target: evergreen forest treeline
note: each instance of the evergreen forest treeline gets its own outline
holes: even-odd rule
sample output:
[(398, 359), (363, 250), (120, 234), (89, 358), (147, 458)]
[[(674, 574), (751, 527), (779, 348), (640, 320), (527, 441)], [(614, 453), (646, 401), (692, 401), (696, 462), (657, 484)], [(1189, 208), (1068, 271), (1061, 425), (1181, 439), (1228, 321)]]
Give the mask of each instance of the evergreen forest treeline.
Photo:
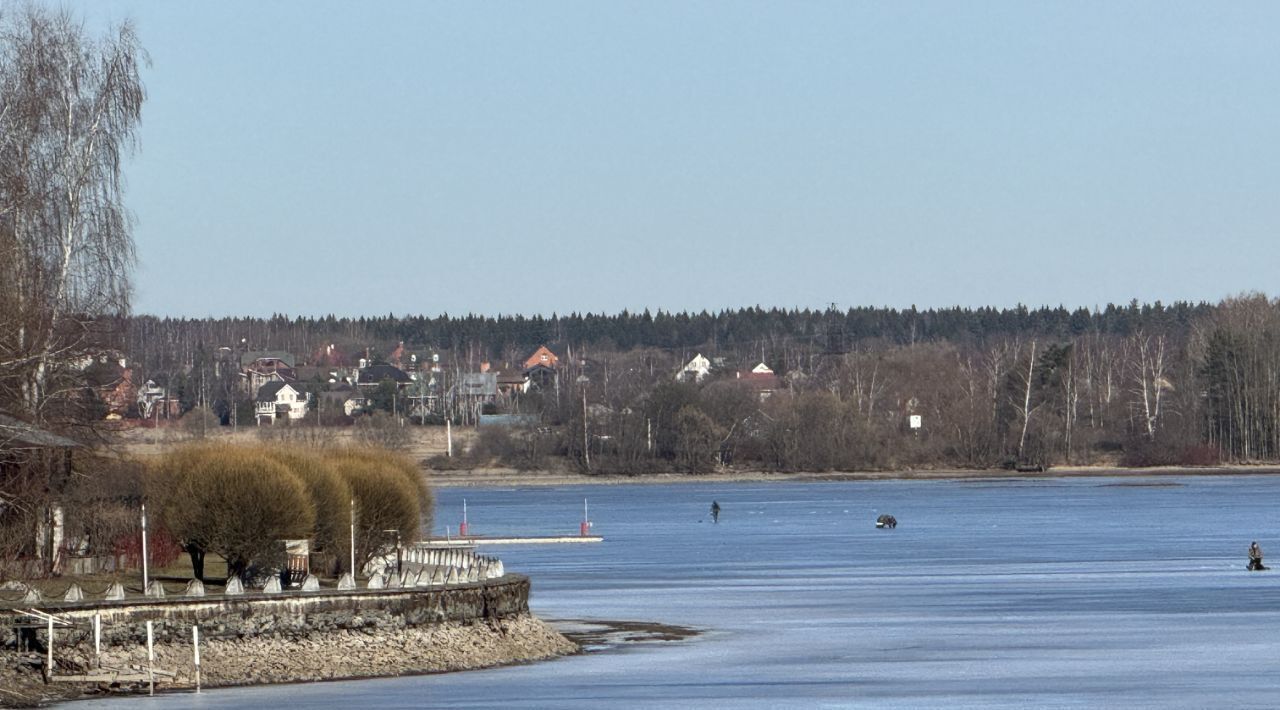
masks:
[(864, 307), (836, 310), (743, 308), (712, 313), (633, 312), (539, 316), (420, 315), (356, 317), (235, 317), (188, 319), (141, 315), (130, 318), (130, 351), (139, 356), (186, 356), (190, 362), (199, 349), (239, 343), (243, 338), (256, 350), (284, 350), (304, 355), (332, 342), (361, 344), (383, 350), (399, 341), (455, 353), (471, 350), (495, 360), (511, 351), (523, 352), (547, 343), (599, 346), (608, 349), (652, 348), (686, 350), (745, 349), (789, 343), (828, 350), (842, 350), (870, 340), (898, 346), (940, 340), (965, 343), (1001, 336), (1066, 338), (1091, 333), (1126, 335), (1138, 330), (1184, 330), (1217, 309), (1208, 303), (1140, 304), (1135, 301), (1125, 306), (1110, 304), (1100, 309), (1053, 307), (902, 309)]

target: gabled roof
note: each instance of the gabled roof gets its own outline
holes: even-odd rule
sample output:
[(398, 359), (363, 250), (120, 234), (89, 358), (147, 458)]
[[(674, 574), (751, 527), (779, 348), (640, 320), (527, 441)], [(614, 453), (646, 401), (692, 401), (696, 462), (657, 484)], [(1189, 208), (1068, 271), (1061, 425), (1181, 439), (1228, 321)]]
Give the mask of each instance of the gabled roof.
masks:
[(522, 384), (528, 380), (528, 375), (521, 370), (505, 369), (496, 373), (498, 384)]
[(495, 396), (497, 392), (497, 378), (496, 373), (489, 372), (485, 373), (464, 373), (456, 384), (454, 390), (456, 394), (466, 396)]
[(525, 359), (524, 364), (527, 369), (535, 366), (539, 364), (544, 364), (553, 368), (558, 362), (560, 358), (548, 345), (541, 345), (536, 349)]
[(239, 361), (242, 367), (257, 360), (264, 359), (277, 359), (283, 361), (286, 366), (293, 367), (296, 363), (295, 357), (292, 353), (284, 351), (250, 351), (242, 354)]
[(403, 370), (388, 364), (375, 364), (359, 370), (358, 384), (377, 385), (384, 379), (388, 379), (398, 384), (412, 383), (412, 378)]
[(279, 391), (286, 387), (288, 387), (296, 393), (301, 394), (299, 390), (291, 386), (289, 383), (281, 381), (273, 381), (265, 384), (260, 387), (257, 394), (257, 401), (262, 402), (272, 402), (276, 401)]
[(0, 449), (31, 448), (65, 448), (80, 447), (79, 443), (73, 440), (53, 433), (4, 414), (0, 414)]

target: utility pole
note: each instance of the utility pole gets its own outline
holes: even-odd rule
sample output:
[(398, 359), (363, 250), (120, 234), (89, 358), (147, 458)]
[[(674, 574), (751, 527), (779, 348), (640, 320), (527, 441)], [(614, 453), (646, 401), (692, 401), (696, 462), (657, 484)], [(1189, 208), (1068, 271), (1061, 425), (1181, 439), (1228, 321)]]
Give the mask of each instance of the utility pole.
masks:
[(149, 587), (148, 572), (147, 523), (147, 518), (145, 504), (141, 505), (141, 539), (143, 590), (143, 594), (146, 595)]
[(587, 472), (590, 472), (591, 466), (589, 452), (589, 438), (587, 422), (587, 392), (585, 384), (582, 389), (583, 413), (583, 426), (584, 456), (584, 461)]

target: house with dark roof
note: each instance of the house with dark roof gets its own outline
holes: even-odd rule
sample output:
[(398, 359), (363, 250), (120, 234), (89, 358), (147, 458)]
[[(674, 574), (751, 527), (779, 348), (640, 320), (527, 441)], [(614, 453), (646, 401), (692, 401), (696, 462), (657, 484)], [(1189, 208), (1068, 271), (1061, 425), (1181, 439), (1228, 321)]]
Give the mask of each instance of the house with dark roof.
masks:
[[(242, 367), (241, 376), (246, 392), (256, 392), (264, 385), (271, 382), (297, 382), (298, 378), (294, 365), (293, 356), (287, 353), (249, 353), (241, 358)], [(250, 358), (251, 354), (257, 357)]]
[(289, 383), (281, 381), (273, 381), (265, 384), (258, 390), (255, 406), (255, 413), (258, 424), (267, 423), (274, 423), (276, 419), (299, 420), (306, 416), (310, 402), (309, 394)]
[(386, 379), (392, 382), (401, 390), (413, 383), (413, 378), (403, 370), (390, 364), (380, 363), (367, 365), (359, 370), (356, 385), (361, 388), (375, 388)]
[(527, 392), (529, 387), (529, 376), (520, 370), (507, 367), (496, 371), (496, 380), (499, 393), (504, 396), (511, 397)]
[[(16, 512), (23, 519), (24, 503), (34, 503), (40, 499), (24, 501), (20, 492), (25, 485), (35, 485), (41, 490), (58, 490), (72, 477), (72, 451), (81, 446), (78, 442), (0, 412), (0, 482), (6, 483), (4, 495), (0, 495), (0, 518), (14, 520), (9, 515)], [(30, 520), (33, 524), (23, 532), (23, 537), (29, 533), (29, 544), (18, 543), (19, 560), (6, 562), (17, 565), (6, 571), (11, 574), (46, 574), (60, 571), (63, 560), (62, 542), (65, 538), (63, 510), (57, 503), (40, 504), (41, 510)]]

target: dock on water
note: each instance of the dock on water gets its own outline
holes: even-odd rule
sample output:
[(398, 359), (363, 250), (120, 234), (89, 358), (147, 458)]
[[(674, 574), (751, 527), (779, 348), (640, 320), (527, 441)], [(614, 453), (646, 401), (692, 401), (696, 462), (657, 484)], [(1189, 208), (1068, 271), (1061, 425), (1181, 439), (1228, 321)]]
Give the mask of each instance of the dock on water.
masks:
[(601, 536), (563, 535), (565, 536), (510, 536), (498, 537), (478, 536), (456, 537), (434, 537), (423, 540), (421, 544), (427, 546), (465, 547), (484, 545), (552, 544), (591, 543), (600, 543), (605, 539)]

